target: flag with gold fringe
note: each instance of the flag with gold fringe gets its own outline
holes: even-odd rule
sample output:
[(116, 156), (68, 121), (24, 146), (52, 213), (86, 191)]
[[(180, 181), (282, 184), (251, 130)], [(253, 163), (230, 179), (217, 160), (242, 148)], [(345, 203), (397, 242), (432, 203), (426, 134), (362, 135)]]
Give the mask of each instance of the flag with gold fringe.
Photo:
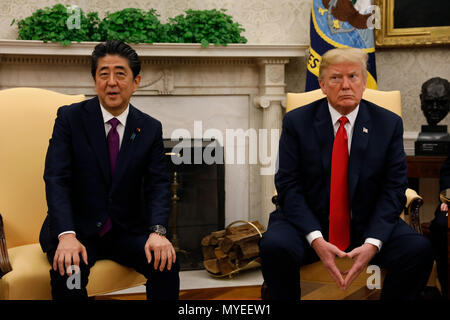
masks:
[(329, 50), (338, 47), (353, 47), (362, 49), (367, 52), (369, 57), (368, 64), (368, 72), (367, 87), (373, 89), (377, 89), (375, 57), (374, 32), (373, 28), (374, 24), (374, 6), (371, 5), (371, 0), (313, 0), (310, 25), (310, 43), (309, 54), (307, 63), (306, 92), (320, 88), (318, 81), (319, 67), (322, 55)]

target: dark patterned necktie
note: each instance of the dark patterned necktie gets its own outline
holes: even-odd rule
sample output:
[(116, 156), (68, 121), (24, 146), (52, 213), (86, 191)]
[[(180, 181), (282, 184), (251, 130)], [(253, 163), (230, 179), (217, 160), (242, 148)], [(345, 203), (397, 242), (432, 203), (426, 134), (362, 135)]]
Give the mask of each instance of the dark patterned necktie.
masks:
[(111, 128), (107, 136), (107, 140), (109, 151), (110, 165), (111, 171), (111, 175), (114, 176), (114, 173), (116, 165), (117, 157), (119, 152), (119, 148), (120, 140), (119, 135), (117, 131), (117, 125), (121, 122), (116, 118), (113, 118), (107, 122), (111, 125)]
[[(109, 152), (111, 175), (113, 178), (116, 165), (118, 153), (119, 153), (119, 149), (120, 139), (119, 135), (117, 131), (117, 126), (120, 122), (117, 118), (113, 118), (107, 122), (112, 126), (107, 135), (107, 140)], [(100, 237), (104, 236), (107, 232), (111, 230), (112, 226), (112, 222), (109, 216), (106, 221), (99, 233)]]

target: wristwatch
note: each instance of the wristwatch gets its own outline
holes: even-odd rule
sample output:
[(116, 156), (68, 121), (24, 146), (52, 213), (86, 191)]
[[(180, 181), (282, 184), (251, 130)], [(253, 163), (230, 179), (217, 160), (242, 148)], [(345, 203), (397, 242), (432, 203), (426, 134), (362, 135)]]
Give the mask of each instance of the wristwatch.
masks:
[(167, 231), (165, 227), (161, 225), (155, 225), (151, 227), (150, 226), (151, 233), (156, 233), (161, 236), (166, 236)]

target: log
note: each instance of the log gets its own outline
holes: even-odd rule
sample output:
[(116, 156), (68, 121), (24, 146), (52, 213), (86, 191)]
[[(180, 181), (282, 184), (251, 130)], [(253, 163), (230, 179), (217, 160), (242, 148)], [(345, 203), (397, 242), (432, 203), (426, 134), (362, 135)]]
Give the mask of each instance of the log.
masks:
[(235, 266), (231, 263), (228, 257), (225, 257), (218, 260), (219, 268), (221, 274), (226, 274), (230, 273), (235, 270)]
[(228, 237), (229, 236), (225, 237), (221, 243), (220, 247), (223, 252), (228, 253), (233, 246), (234, 242)]
[(211, 235), (213, 238), (223, 238), (225, 236), (226, 232), (226, 230), (221, 230), (220, 231), (212, 232)]
[(252, 241), (257, 242), (260, 238), (259, 234), (255, 233), (247, 232), (242, 232), (242, 233), (227, 235), (222, 241), (220, 245), (222, 251), (226, 253), (230, 250), (233, 245), (238, 245), (239, 247), (242, 243)]
[(218, 261), (217, 259), (210, 259), (208, 260), (204, 260), (203, 264), (204, 264), (205, 269), (209, 272), (213, 273), (214, 274), (219, 274), (220, 272)]
[(219, 247), (216, 247), (214, 250), (215, 257), (218, 259), (220, 259), (228, 257)]
[(214, 251), (215, 248), (216, 247), (207, 245), (208, 246), (202, 246), (203, 260), (215, 259), (216, 257)]
[(227, 254), (230, 260), (232, 261), (236, 259), (237, 259), (237, 254), (236, 249), (235, 247), (233, 251), (233, 249), (228, 252)]
[(212, 240), (212, 235), (208, 235), (204, 237), (203, 238), (201, 242), (201, 245), (204, 246), (209, 246), (210, 244), (211, 238)]
[(248, 240), (243, 242), (239, 245), (242, 254), (243, 255), (238, 257), (241, 259), (248, 259), (259, 256), (259, 247), (258, 242), (256, 242), (252, 240)]
[(225, 230), (221, 230), (221, 231), (212, 232), (211, 234), (210, 245), (216, 245), (222, 240), (225, 235)]

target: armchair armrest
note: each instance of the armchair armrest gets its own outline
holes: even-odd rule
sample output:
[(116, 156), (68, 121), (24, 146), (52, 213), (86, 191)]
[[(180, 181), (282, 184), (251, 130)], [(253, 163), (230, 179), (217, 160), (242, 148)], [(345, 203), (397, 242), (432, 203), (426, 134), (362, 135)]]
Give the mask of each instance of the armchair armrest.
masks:
[[(404, 211), (405, 219), (408, 224), (415, 230), (419, 233), (423, 235), (422, 229), (420, 223), (419, 209), (423, 204), (423, 199), (419, 196), (415, 190), (408, 188), (405, 193), (407, 200)], [(275, 205), (277, 209), (279, 205), (278, 200), (278, 196), (276, 192), (275, 192), (271, 200), (274, 205)], [(402, 217), (403, 219), (403, 214)]]
[(4, 277), (2, 276), (4, 275), (12, 270), (11, 264), (10, 263), (7, 249), (5, 236), (3, 222), (1, 214), (0, 215), (0, 278)]
[(407, 198), (407, 201), (405, 207), (405, 216), (408, 216), (408, 220), (406, 222), (415, 230), (419, 233), (423, 234), (420, 222), (419, 210), (423, 203), (423, 199), (419, 196), (415, 190), (408, 188), (405, 193)]

